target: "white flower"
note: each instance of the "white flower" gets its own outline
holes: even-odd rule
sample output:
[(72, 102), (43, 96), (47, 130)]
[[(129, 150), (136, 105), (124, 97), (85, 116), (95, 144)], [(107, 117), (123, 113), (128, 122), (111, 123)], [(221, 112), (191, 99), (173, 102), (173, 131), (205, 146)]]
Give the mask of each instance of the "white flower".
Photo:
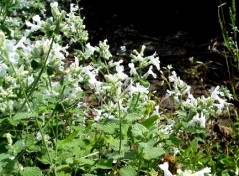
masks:
[(133, 61), (136, 62), (138, 61), (139, 63), (143, 63), (145, 59), (144, 57), (139, 54), (138, 55), (133, 57)]
[(97, 80), (96, 80), (95, 76), (91, 76), (89, 80), (88, 81), (90, 85), (90, 86), (92, 89), (96, 89), (96, 92), (99, 92), (101, 89), (101, 87), (103, 83)]
[(204, 174), (210, 175), (212, 175), (208, 173), (211, 173), (211, 169), (207, 167), (208, 168), (205, 168), (197, 172), (193, 173), (193, 171), (189, 170), (182, 171), (181, 169), (177, 169), (177, 174), (179, 174), (181, 176), (204, 176)]
[(10, 53), (9, 56), (9, 60), (12, 64), (16, 65), (14, 64), (17, 64), (20, 58), (18, 54), (19, 53), (14, 52), (16, 53)]
[(196, 114), (190, 122), (189, 120), (189, 124), (194, 125), (197, 123), (199, 123), (199, 124), (201, 128), (205, 128), (206, 124), (206, 119), (205, 115), (201, 112), (200, 116), (199, 117), (199, 113)]
[(94, 118), (95, 121), (99, 121), (101, 117), (102, 111), (103, 110), (98, 110), (94, 108), (94, 110), (93, 114), (95, 115)]
[(187, 100), (184, 102), (186, 106), (188, 104), (192, 104), (196, 106), (197, 106), (197, 99), (195, 99), (195, 97), (190, 93), (189, 92)]
[(167, 124), (169, 125), (161, 126), (160, 132), (164, 134), (170, 134), (172, 131), (173, 124)]
[(126, 79), (127, 77), (128, 79), (128, 75), (123, 72), (124, 71), (124, 67), (121, 65), (117, 66), (116, 67), (117, 75), (120, 81), (121, 80), (122, 81)]
[(76, 4), (72, 3), (70, 5), (70, 12), (72, 13), (73, 12), (77, 12), (75, 11), (79, 10), (79, 8)]
[(25, 33), (26, 37), (30, 32), (33, 32), (39, 30), (41, 27), (42, 23), (41, 19), (39, 15), (36, 15), (32, 17), (33, 23), (32, 23), (28, 21), (26, 21), (26, 25), (29, 27), (31, 27), (30, 31), (26, 31), (26, 35)]
[(108, 113), (105, 113), (101, 116), (105, 116), (103, 117), (110, 119), (114, 119), (115, 117), (115, 116)]
[(20, 163), (19, 165), (19, 170), (21, 173), (24, 169), (24, 168)]
[(213, 88), (210, 90), (211, 94), (211, 98), (212, 98), (219, 102), (217, 105), (215, 102), (215, 106), (218, 108), (217, 113), (221, 113), (223, 108), (230, 103), (227, 103), (225, 99), (224, 99), (220, 97), (224, 97), (225, 96), (223, 92), (219, 90), (221, 88), (218, 86), (215, 88)]
[(167, 162), (164, 163), (159, 165), (160, 169), (164, 172), (164, 176), (172, 176), (172, 173), (168, 170), (169, 168), (169, 163)]
[(88, 59), (92, 54), (93, 56), (94, 50), (95, 52), (95, 47), (91, 46), (89, 42), (88, 44), (87, 42), (86, 47), (84, 54), (86, 59)]
[(211, 97), (217, 100), (219, 98), (218, 94), (219, 95), (223, 96), (224, 95), (223, 92), (220, 92), (219, 89), (221, 87), (217, 86), (216, 88), (212, 88), (210, 91), (211, 93)]
[(126, 52), (126, 46), (120, 46), (120, 50), (123, 52)]
[(156, 105), (154, 110), (152, 114), (159, 115), (159, 105)]
[(152, 54), (154, 55), (148, 57), (152, 65), (153, 64), (157, 69), (158, 70), (160, 70), (160, 62), (159, 57), (155, 57), (156, 55), (156, 53)]
[(14, 160), (15, 158), (15, 156), (10, 156), (9, 158), (10, 160)]
[(101, 57), (107, 59), (105, 60), (109, 60), (110, 57), (112, 57), (112, 55), (109, 50), (109, 45), (107, 45), (107, 39), (106, 39), (102, 42), (101, 40), (99, 43), (99, 47), (97, 47), (95, 48), (98, 53), (99, 51), (99, 53)]
[(179, 148), (175, 147), (172, 148), (173, 152), (173, 155), (176, 156), (178, 154), (180, 154), (180, 152)]
[(147, 88), (143, 86), (138, 83), (136, 83), (135, 87), (132, 83), (132, 80), (131, 80), (129, 85), (126, 89), (126, 91), (128, 91), (131, 95), (137, 93), (146, 94), (150, 93), (149, 92), (148, 88)]
[(39, 15), (36, 15), (32, 17), (32, 20), (36, 22), (37, 24), (41, 24), (42, 23), (41, 19)]
[(205, 168), (195, 173), (194, 172), (194, 176), (204, 176), (204, 174), (208, 174), (211, 173), (211, 168), (207, 168), (209, 167)]
[(181, 169), (177, 169), (177, 174), (181, 176), (194, 176), (191, 170), (187, 170), (183, 171)]
[(58, 7), (58, 2), (53, 2), (51, 3), (50, 4), (51, 8)]
[(119, 99), (118, 104), (120, 108), (120, 110), (126, 113), (128, 109), (127, 105), (125, 108), (123, 105), (123, 100), (121, 99)]
[(129, 63), (128, 65), (130, 69), (130, 75), (136, 75), (137, 73), (135, 66), (134, 68), (134, 63)]
[(152, 68), (154, 67), (150, 66), (148, 72), (146, 74), (152, 75), (154, 79), (155, 78), (156, 80), (157, 76), (152, 70)]
[(170, 70), (173, 68), (171, 64), (169, 64), (168, 66), (167, 64), (167, 69)]
[(28, 75), (27, 78), (27, 83), (29, 87), (32, 83), (33, 83), (34, 79), (33, 75)]
[(26, 42), (27, 38), (24, 36), (23, 36), (20, 41), (16, 44), (15, 48), (23, 48), (25, 52), (26, 48), (26, 47), (24, 43)]
[(173, 82), (178, 79), (177, 76), (176, 72), (174, 71), (172, 71), (172, 75), (170, 76), (169, 77), (169, 81), (172, 82)]
[(13, 144), (12, 137), (10, 133), (6, 133), (6, 137), (8, 142), (8, 145), (11, 146)]
[(123, 61), (122, 59), (116, 62), (112, 60), (111, 59), (108, 63), (108, 66), (112, 68), (115, 67), (120, 66), (120, 64), (124, 62)]
[(37, 132), (36, 137), (37, 140), (40, 141), (42, 140), (42, 136), (40, 132)]
[(0, 77), (5, 77), (7, 73), (7, 70), (10, 68), (4, 63), (0, 63)]
[(239, 174), (239, 168), (236, 168), (235, 175), (238, 176)]

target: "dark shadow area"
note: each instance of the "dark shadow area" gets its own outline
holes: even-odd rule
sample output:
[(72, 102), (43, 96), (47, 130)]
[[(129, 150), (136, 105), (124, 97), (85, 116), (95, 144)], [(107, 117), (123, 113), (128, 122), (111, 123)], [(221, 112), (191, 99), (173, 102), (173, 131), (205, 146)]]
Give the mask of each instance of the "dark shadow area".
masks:
[(119, 1), (107, 0), (81, 0), (79, 3), (83, 8), (82, 12), (85, 17), (86, 26), (90, 29), (102, 28), (106, 28), (112, 25), (119, 25), (126, 26), (133, 25), (137, 27), (141, 30), (148, 34), (159, 35), (164, 35), (181, 30), (185, 30), (192, 34), (195, 41), (201, 42), (217, 36), (220, 34), (220, 30), (218, 22), (218, 5), (220, 5), (220, 0), (203, 0), (199, 1), (185, 0), (179, 1), (175, 0), (167, 1), (154, 1), (150, 0), (146, 1), (129, 1), (123, 0)]

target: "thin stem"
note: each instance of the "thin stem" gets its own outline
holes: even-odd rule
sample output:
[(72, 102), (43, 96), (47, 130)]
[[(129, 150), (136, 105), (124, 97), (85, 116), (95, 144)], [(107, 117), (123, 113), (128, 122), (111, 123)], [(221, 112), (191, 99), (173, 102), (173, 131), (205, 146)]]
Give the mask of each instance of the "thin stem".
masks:
[(143, 149), (141, 149), (139, 159), (138, 167), (137, 171), (137, 175), (139, 175), (141, 166), (142, 160)]
[(118, 111), (119, 125), (119, 129), (120, 135), (119, 140), (120, 138), (119, 147), (119, 154), (121, 154), (121, 150), (122, 140), (122, 124), (121, 111), (120, 104), (118, 100)]
[[(38, 128), (40, 133), (41, 134), (44, 146), (46, 148), (47, 154), (48, 157), (51, 165), (54, 166), (53, 161), (50, 153), (49, 150), (46, 140), (44, 136), (43, 130), (42, 129), (38, 121), (37, 116), (34, 117)], [(57, 176), (56, 170), (55, 167), (53, 167), (53, 172), (55, 176)]]
[(134, 111), (139, 101), (140, 95), (140, 91), (137, 95), (137, 98), (133, 108)]
[(229, 77), (230, 81), (231, 89), (233, 96), (234, 99), (237, 100), (238, 100), (237, 95), (235, 90), (234, 81), (234, 74), (232, 69), (230, 69), (230, 65), (229, 65), (227, 56), (225, 56), (226, 60), (226, 62), (228, 70)]

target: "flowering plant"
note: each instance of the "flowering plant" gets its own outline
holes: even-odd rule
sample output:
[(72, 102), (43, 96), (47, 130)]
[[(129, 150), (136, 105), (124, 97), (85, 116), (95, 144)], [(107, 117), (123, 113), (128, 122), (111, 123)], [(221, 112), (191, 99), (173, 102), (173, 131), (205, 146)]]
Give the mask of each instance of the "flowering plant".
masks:
[[(215, 164), (199, 160), (205, 156), (200, 150), (208, 132), (208, 121), (220, 115), (231, 104), (226, 101), (232, 98), (227, 88), (217, 86), (211, 89), (208, 97), (203, 96), (195, 98), (190, 92), (191, 87), (181, 80), (169, 65), (166, 69), (170, 75), (166, 77), (164, 68), (160, 68), (160, 60), (156, 53), (145, 57), (145, 48), (144, 44), (140, 51), (134, 50), (130, 56), (130, 62), (126, 65), (123, 59), (113, 59), (107, 39), (99, 42), (98, 46), (93, 46), (88, 41), (88, 33), (85, 28), (84, 21), (78, 14), (79, 7), (71, 3), (69, 13), (62, 9), (58, 2), (50, 2), (51, 17), (40, 8), (42, 14), (35, 14), (25, 22), (24, 27), (20, 30), (15, 27), (9, 26), (10, 31), (1, 27), (0, 38), (0, 111), (1, 136), (0, 172), (4, 175), (84, 175), (88, 174), (97, 175), (101, 174), (108, 175), (156, 175), (160, 174), (169, 175), (204, 175), (212, 173), (210, 167)], [(175, 102), (175, 111), (170, 115), (164, 114), (161, 108), (155, 93), (151, 91), (151, 84), (148, 77), (163, 79), (170, 86), (165, 96)], [(8, 14), (0, 21), (7, 26), (12, 17), (2, 9), (1, 13)], [(190, 163), (185, 158), (194, 153), (195, 160)], [(14, 5), (14, 1), (9, 1), (10, 5)], [(19, 5), (18, 10), (24, 8)], [(43, 6), (42, 1), (37, 2)], [(32, 7), (33, 4), (28, 4), (27, 6)], [(182, 158), (181, 162), (177, 158)], [(181, 134), (190, 136), (185, 137)], [(239, 165), (235, 164), (235, 168)], [(217, 172), (214, 168), (213, 172)]]

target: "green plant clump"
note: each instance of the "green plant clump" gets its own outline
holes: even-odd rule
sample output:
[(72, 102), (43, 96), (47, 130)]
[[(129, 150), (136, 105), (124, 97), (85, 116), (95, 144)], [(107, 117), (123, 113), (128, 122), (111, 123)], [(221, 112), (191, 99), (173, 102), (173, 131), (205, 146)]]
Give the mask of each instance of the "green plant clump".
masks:
[[(0, 4), (0, 126), (0, 172), (2, 176), (14, 175), (19, 176), (33, 176), (52, 175), (57, 176), (86, 175), (119, 175), (126, 176), (147, 175), (151, 176), (188, 175), (238, 175), (238, 165), (239, 151), (237, 145), (238, 131), (233, 135), (232, 142), (224, 149), (218, 138), (211, 138), (212, 127), (210, 123), (224, 113), (232, 105), (226, 101), (232, 97), (228, 89), (222, 86), (212, 87), (208, 96), (195, 97), (191, 92), (191, 87), (180, 78), (170, 65), (165, 68), (160, 68), (160, 60), (156, 53), (148, 56), (144, 54), (146, 47), (142, 46), (140, 51), (134, 50), (131, 54), (129, 64), (120, 59), (113, 59), (107, 40), (102, 41), (96, 46), (92, 46), (88, 41), (89, 36), (84, 24), (84, 19), (80, 15), (80, 10), (76, 4), (71, 3), (68, 9), (64, 9), (60, 2), (33, 0), (35, 1), (9, 0), (2, 0)], [(161, 109), (154, 91), (150, 91), (149, 77), (155, 78), (159, 77), (163, 81), (160, 88), (167, 87), (167, 91), (165, 97), (171, 101), (174, 107), (170, 113), (166, 113)]]

